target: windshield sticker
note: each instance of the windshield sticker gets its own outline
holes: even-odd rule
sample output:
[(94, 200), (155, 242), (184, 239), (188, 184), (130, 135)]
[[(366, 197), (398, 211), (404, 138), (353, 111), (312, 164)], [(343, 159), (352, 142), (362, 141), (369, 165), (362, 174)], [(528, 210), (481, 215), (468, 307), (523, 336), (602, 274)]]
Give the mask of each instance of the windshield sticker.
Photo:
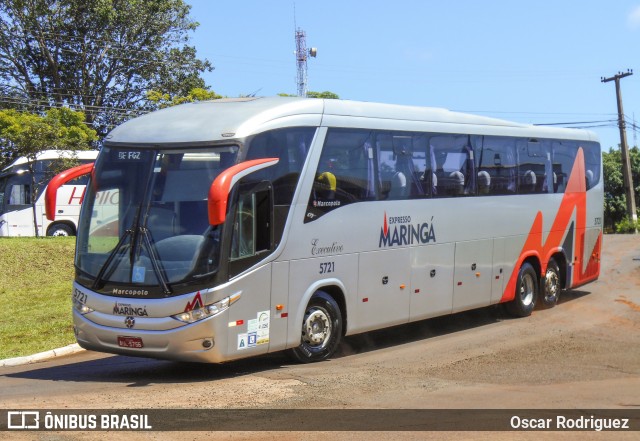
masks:
[(247, 349), (248, 346), (247, 341), (247, 334), (245, 333), (243, 334), (239, 334), (238, 337), (238, 343), (237, 348), (238, 350), (242, 350)]
[(257, 340), (256, 344), (261, 345), (259, 344), (264, 344), (269, 342), (269, 331), (270, 315), (270, 311), (264, 311), (258, 313), (258, 323), (257, 336)]
[(243, 350), (249, 348), (255, 347), (258, 345), (269, 343), (270, 311), (257, 312), (257, 318), (248, 320), (247, 323), (247, 333), (238, 334), (238, 341), (237, 350)]
[(433, 220), (432, 215), (430, 222), (414, 223), (412, 221), (411, 216), (392, 216), (388, 218), (385, 211), (383, 225), (380, 231), (379, 248), (400, 245), (426, 244), (430, 242), (436, 242)]
[(133, 268), (132, 281), (134, 283), (143, 283), (145, 279), (146, 269), (145, 267), (141, 266), (135, 266), (135, 264)]

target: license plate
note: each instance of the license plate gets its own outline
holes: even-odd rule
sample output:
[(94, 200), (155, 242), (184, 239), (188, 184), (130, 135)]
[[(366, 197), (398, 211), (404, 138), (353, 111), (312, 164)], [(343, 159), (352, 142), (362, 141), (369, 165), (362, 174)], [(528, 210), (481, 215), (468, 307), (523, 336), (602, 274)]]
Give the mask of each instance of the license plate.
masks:
[(138, 337), (120, 336), (118, 336), (118, 344), (120, 347), (129, 348), (139, 349), (144, 347), (142, 339)]

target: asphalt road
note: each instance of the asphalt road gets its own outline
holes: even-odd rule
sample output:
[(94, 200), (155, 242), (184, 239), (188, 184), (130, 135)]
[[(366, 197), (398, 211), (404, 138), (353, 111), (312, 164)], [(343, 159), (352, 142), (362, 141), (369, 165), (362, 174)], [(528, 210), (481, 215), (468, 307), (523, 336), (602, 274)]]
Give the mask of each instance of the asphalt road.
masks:
[[(537, 310), (527, 319), (509, 319), (497, 306), (347, 338), (332, 361), (307, 365), (293, 364), (283, 353), (220, 365), (186, 364), (85, 352), (31, 365), (0, 368), (0, 409), (191, 409), (198, 408), (247, 409), (622, 409), (638, 416), (640, 400), (640, 259), (640, 236), (605, 236), (600, 281), (563, 294), (559, 305), (550, 310)], [(510, 439), (511, 432), (438, 432), (387, 432), (388, 439), (419, 439), (430, 437), (445, 439)], [(53, 437), (48, 432), (12, 433), (20, 439), (100, 439), (105, 433), (62, 432)], [(224, 439), (300, 439), (300, 432), (226, 432)], [(372, 432), (307, 432), (304, 439), (370, 439)], [(604, 435), (614, 439), (637, 439), (638, 432), (595, 433), (591, 432), (562, 432), (563, 439), (584, 439)], [(175, 433), (127, 433), (127, 439), (173, 438)], [(181, 432), (186, 439), (221, 438), (220, 432)], [(527, 432), (518, 434), (526, 439), (553, 439), (558, 432)]]

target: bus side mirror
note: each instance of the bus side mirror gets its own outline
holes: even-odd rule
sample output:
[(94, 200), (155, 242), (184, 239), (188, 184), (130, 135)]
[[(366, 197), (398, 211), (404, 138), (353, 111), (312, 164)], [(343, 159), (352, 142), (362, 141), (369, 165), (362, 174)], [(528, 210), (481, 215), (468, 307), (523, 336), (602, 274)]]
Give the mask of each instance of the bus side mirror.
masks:
[(233, 166), (223, 171), (214, 181), (209, 189), (208, 200), (208, 210), (209, 224), (213, 226), (219, 225), (225, 222), (226, 217), (229, 194), (235, 183), (247, 175), (276, 164), (279, 162), (279, 158), (265, 158), (246, 161)]
[(49, 183), (46, 189), (45, 196), (45, 210), (47, 219), (51, 221), (55, 221), (57, 191), (61, 186), (72, 180), (84, 175), (91, 173), (95, 163), (90, 163), (71, 168), (56, 175)]

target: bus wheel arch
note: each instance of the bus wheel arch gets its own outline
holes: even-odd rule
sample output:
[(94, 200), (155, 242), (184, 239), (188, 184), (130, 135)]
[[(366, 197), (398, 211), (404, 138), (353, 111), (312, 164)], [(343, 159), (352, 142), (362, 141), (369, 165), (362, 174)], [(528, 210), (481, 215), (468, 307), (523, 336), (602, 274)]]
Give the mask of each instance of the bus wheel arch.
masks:
[(57, 222), (50, 225), (47, 229), (46, 236), (76, 236), (75, 226), (70, 222), (60, 221), (62, 222)]
[(333, 296), (324, 290), (316, 290), (310, 299), (305, 309), (302, 323), (300, 344), (290, 350), (291, 357), (300, 362), (307, 363), (325, 360), (331, 357), (339, 346), (344, 330), (343, 314), (339, 304)]
[(532, 257), (525, 260), (520, 267), (518, 273), (515, 290), (515, 295), (513, 299), (505, 304), (505, 309), (511, 316), (518, 317), (527, 317), (531, 314), (536, 304), (537, 298), (539, 293), (540, 267), (539, 261)]

